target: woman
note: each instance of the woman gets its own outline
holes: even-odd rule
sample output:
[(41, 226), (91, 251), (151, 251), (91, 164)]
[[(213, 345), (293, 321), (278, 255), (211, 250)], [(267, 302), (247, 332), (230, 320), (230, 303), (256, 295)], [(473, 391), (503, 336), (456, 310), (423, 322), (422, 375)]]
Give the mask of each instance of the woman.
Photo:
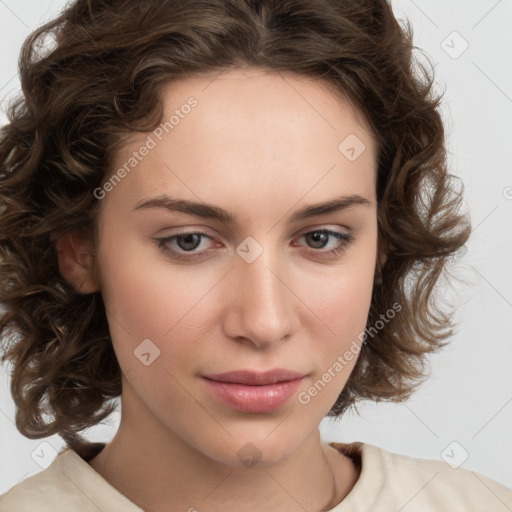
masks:
[[(470, 230), (446, 167), (443, 127), (428, 71), (414, 75), (411, 33), (399, 25), (386, 1), (294, 1), (214, 0), (133, 2), (78, 0), (30, 37), (23, 48), (21, 74), (24, 93), (1, 134), (1, 302), (7, 307), (0, 328), (6, 339), (4, 360), (13, 363), (12, 385), (19, 431), (32, 439), (59, 433), (68, 445), (48, 469), (18, 484), (0, 499), (0, 510), (78, 510), (169, 511), (194, 510), (347, 511), (364, 510), (505, 510), (512, 505), (512, 492), (492, 481), (446, 463), (408, 458), (362, 443), (321, 443), (318, 426), (326, 415), (339, 417), (359, 399), (403, 401), (421, 379), (424, 356), (440, 347), (450, 333), (451, 319), (436, 308), (434, 289), (448, 259), (466, 242)], [(122, 419), (111, 443), (88, 443), (78, 433), (107, 417), (121, 398)], [(49, 34), (56, 40), (52, 50), (43, 52), (42, 41)]]

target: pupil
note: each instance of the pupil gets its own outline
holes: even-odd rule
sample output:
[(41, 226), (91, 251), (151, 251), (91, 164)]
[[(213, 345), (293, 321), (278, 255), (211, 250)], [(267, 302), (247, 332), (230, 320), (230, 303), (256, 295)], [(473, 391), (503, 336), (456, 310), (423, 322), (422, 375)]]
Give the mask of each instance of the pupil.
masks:
[[(316, 248), (322, 248), (327, 243), (327, 239), (328, 235), (325, 233), (319, 232), (315, 232), (309, 235), (310, 237), (313, 241), (313, 246)], [(314, 245), (318, 243), (320, 241), (320, 245)]]
[[(197, 234), (187, 234), (189, 235), (184, 235), (177, 239), (178, 244), (181, 249), (186, 250), (192, 250), (196, 248), (199, 244), (200, 240), (200, 236)], [(185, 241), (185, 243), (181, 243), (181, 241)], [(192, 247), (190, 245), (191, 243)]]

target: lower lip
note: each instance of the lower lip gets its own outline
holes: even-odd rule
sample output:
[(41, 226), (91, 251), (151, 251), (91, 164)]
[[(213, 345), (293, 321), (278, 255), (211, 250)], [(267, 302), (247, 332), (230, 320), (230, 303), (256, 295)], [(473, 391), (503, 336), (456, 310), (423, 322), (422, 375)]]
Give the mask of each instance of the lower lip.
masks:
[(286, 403), (295, 393), (302, 382), (302, 378), (268, 385), (246, 385), (235, 383), (219, 382), (204, 378), (203, 380), (216, 397), (228, 405), (242, 412), (257, 413), (271, 412)]

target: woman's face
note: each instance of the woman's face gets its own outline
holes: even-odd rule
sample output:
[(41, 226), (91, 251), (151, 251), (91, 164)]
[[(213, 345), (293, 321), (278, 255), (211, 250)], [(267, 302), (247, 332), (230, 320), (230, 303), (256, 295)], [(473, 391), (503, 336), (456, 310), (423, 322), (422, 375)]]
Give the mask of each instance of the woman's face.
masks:
[[(100, 197), (99, 240), (96, 256), (98, 275), (114, 346), (123, 374), (123, 422), (132, 432), (180, 443), (210, 458), (235, 467), (250, 460), (269, 465), (294, 455), (317, 431), (317, 427), (337, 399), (355, 365), (360, 334), (365, 328), (370, 302), (377, 254), (376, 147), (367, 126), (351, 105), (327, 90), (322, 82), (252, 69), (178, 81), (164, 90), (164, 124), (151, 133), (133, 135), (116, 156), (112, 171), (117, 176), (95, 194)], [(254, 382), (227, 375), (225, 385), (205, 377), (238, 371), (253, 372)], [(260, 373), (278, 369), (296, 373), (288, 375), (278, 372), (270, 378), (257, 381)], [(341, 199), (336, 210), (319, 207)]]

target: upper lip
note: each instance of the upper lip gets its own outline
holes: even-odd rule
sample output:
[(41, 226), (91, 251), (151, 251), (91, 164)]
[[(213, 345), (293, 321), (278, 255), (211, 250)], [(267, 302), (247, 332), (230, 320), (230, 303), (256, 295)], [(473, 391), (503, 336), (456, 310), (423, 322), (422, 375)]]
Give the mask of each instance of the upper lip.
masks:
[(203, 377), (214, 381), (250, 385), (266, 385), (299, 379), (305, 376), (305, 374), (285, 369), (276, 369), (268, 371), (259, 372), (248, 370), (241, 370), (217, 374), (202, 375)]

